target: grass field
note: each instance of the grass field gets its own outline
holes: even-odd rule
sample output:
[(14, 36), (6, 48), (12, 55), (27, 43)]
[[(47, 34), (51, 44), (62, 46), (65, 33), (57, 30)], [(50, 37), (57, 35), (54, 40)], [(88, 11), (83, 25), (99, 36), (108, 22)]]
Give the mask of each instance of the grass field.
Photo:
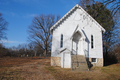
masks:
[(120, 64), (115, 64), (103, 67), (93, 67), (92, 66), (91, 71), (71, 71), (71, 69), (62, 69), (64, 68), (50, 66), (50, 58), (45, 59), (43, 58), (44, 59), (39, 59), (39, 57), (27, 58), (17, 58), (3, 57), (5, 58), (0, 58), (0, 80), (120, 80)]

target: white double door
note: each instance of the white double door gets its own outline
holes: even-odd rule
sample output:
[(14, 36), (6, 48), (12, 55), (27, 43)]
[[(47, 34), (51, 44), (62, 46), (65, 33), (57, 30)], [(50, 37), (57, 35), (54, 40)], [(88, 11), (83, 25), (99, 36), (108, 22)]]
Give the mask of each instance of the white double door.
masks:
[(82, 54), (81, 51), (81, 42), (79, 41), (72, 41), (72, 53), (75, 55), (81, 55)]

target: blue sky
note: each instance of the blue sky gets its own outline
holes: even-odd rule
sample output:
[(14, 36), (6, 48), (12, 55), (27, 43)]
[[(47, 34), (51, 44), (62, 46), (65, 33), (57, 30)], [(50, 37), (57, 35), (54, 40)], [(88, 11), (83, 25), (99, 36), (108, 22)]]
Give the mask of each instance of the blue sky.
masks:
[(74, 6), (78, 3), (79, 3), (79, 0), (0, 0), (0, 11), (3, 15), (4, 19), (9, 23), (8, 28), (8, 30), (6, 31), (8, 40), (3, 40), (2, 42), (6, 47), (17, 46), (20, 44), (23, 44), (28, 42), (27, 40), (28, 34), (27, 30), (29, 25), (30, 25), (34, 16), (41, 14), (46, 14), (44, 15), (51, 14), (58, 15), (58, 13), (61, 17), (65, 14)]

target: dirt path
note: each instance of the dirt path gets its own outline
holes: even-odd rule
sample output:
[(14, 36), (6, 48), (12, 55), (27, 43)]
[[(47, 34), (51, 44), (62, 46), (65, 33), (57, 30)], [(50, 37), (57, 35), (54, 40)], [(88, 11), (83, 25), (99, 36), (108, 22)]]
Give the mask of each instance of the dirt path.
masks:
[[(4, 66), (3, 71), (2, 74), (0, 71), (0, 80), (56, 80), (54, 78), (45, 68), (46, 65), (50, 65), (50, 59), (37, 59), (37, 60), (30, 62), (24, 63), (20, 65), (16, 65), (12, 67), (8, 67), (10, 68), (6, 67), (6, 69)], [(1, 67), (0, 70), (2, 70)]]

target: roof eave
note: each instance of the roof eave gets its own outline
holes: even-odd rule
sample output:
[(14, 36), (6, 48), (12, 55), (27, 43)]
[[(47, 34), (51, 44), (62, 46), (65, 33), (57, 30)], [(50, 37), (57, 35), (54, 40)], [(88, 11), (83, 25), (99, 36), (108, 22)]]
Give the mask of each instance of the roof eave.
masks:
[(70, 13), (77, 7), (79, 7), (79, 5), (77, 4), (69, 11), (58, 21), (50, 28), (50, 30), (51, 32), (53, 28), (58, 24), (68, 15), (70, 14), (68, 13)]

